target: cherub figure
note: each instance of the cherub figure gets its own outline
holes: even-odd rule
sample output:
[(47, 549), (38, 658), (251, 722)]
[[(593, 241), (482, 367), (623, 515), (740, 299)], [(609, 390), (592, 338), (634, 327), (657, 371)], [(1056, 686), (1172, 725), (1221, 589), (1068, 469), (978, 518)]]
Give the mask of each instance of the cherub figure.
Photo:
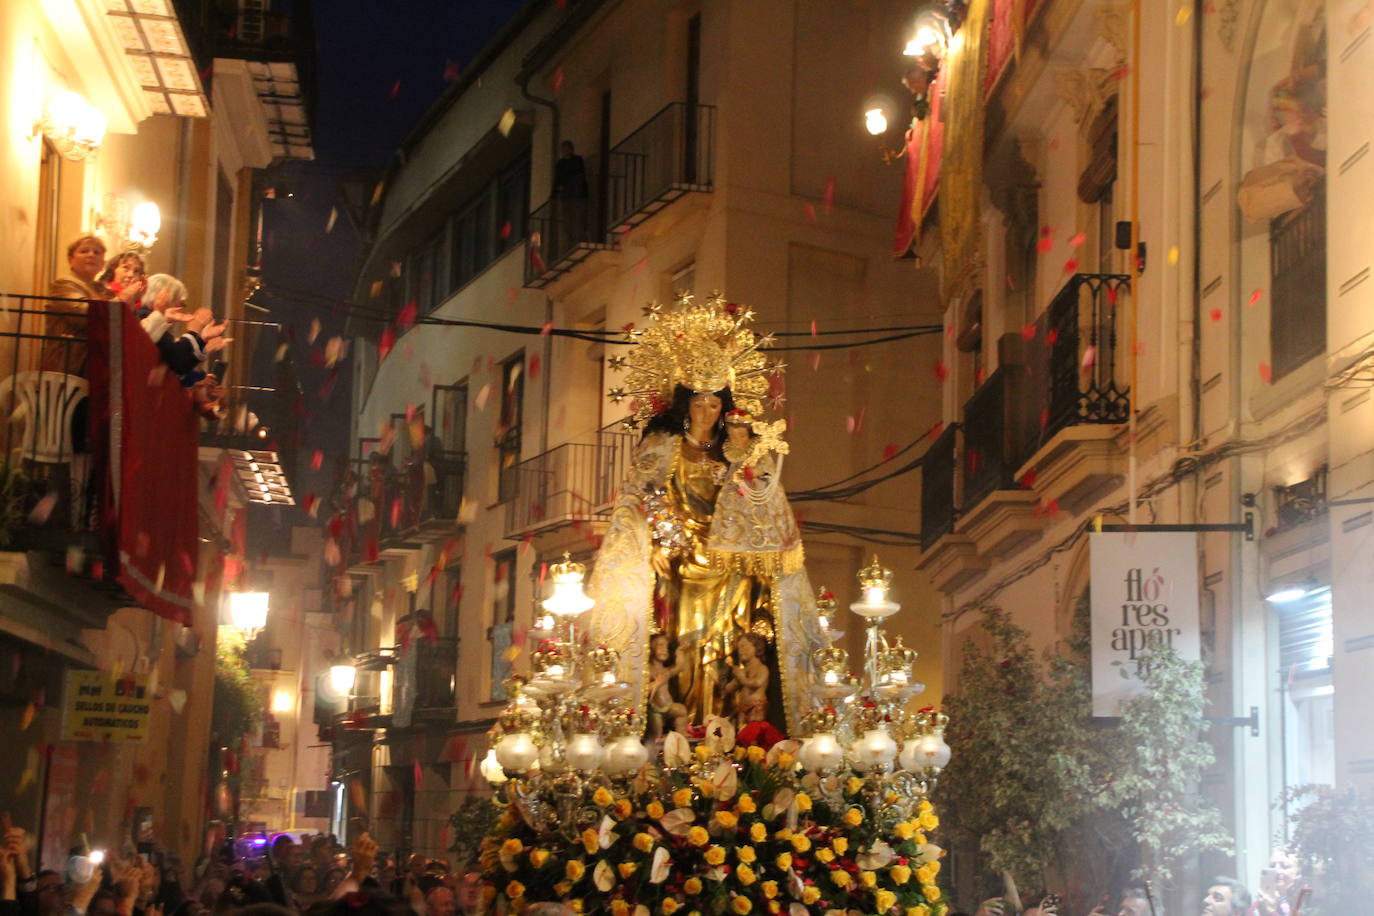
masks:
[(687, 668), (681, 646), (673, 653), (670, 637), (662, 632), (652, 636), (650, 642), (648, 739), (659, 740), (666, 730), (672, 728), (671, 723), (667, 721), (672, 708), (680, 699), (675, 688), (677, 676)]
[(768, 711), (767, 691), (770, 673), (763, 657), (767, 649), (767, 640), (758, 633), (749, 632), (741, 635), (736, 644), (737, 664), (731, 667), (730, 678), (724, 686), (722, 695), (733, 698), (736, 724), (741, 727), (750, 722), (766, 720)]

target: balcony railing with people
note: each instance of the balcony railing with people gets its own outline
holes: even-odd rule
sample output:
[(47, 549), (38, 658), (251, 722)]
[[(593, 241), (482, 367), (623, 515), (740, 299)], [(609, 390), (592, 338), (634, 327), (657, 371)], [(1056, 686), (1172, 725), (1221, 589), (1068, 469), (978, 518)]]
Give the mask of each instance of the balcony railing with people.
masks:
[(565, 443), (521, 463), (514, 468), (515, 484), (513, 497), (507, 503), (506, 537), (517, 539), (529, 534), (605, 517), (618, 494), (618, 489), (625, 477), (636, 436), (630, 433), (601, 429), (589, 441)]
[(1031, 485), (1034, 477), (1021, 473), (1029, 461), (1066, 428), (1087, 424), (1125, 424), (1130, 418), (1129, 390), (1116, 379), (1122, 366), (1118, 347), (1117, 314), (1130, 290), (1130, 276), (1114, 274), (1076, 274), (1069, 278), (1038, 319), (1019, 334), (1006, 336), (1001, 347), (1002, 363), (965, 401), (959, 434), (948, 428), (932, 446), (923, 464), (922, 547), (928, 551), (942, 536), (955, 530), (955, 523), (997, 491), (1021, 489)]
[[(174, 621), (189, 622), (198, 547), (198, 439), (201, 402), (168, 367), (151, 337), (131, 310), (119, 302), (8, 295), (7, 307), (0, 310), (0, 410), (8, 419), (0, 428), (0, 494), (0, 549), (31, 554), (28, 572), (32, 586), (54, 584), (43, 572), (51, 567), (61, 574), (61, 588), (83, 581), (108, 593), (111, 608), (134, 601)], [(94, 602), (61, 602), (78, 615)]]
[(345, 475), (336, 488), (338, 502), (351, 512), (355, 526), (350, 562), (370, 563), (378, 559), (380, 551), (413, 539), (428, 540), (443, 536), (459, 523), (466, 471), (466, 453), (445, 449), (436, 443), (427, 443), (424, 450), (409, 457), (398, 469), (391, 456), (376, 452), (367, 458), (351, 460)]
[(525, 278), (527, 287), (545, 287), (597, 251), (616, 248), (622, 233), (638, 225), (686, 193), (712, 191), (714, 176), (715, 107), (682, 103), (669, 103), (607, 152), (605, 162), (586, 156), (588, 198), (553, 197), (530, 214), (529, 247)]

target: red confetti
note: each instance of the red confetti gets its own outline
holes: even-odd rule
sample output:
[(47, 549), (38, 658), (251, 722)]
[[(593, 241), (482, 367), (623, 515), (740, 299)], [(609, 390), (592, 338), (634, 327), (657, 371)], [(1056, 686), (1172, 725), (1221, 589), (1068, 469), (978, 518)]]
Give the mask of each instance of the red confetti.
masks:
[(933, 373), (937, 381), (943, 382), (949, 377), (950, 371), (948, 367), (942, 360), (938, 360), (935, 364), (933, 369)]
[(1059, 138), (1057, 135), (1051, 139), (1049, 143), (1049, 148), (1052, 152), (1058, 149), (1060, 144)]
[(1080, 232), (1069, 238), (1068, 242), (1071, 248), (1077, 249), (1079, 247), (1086, 241), (1086, 232)]
[(507, 220), (503, 224), (499, 232), (499, 237), (502, 241), (509, 239), (512, 231), (511, 221)]
[(415, 299), (405, 303), (398, 314), (396, 322), (397, 329), (403, 332), (414, 325), (417, 315), (418, 308)]
[(446, 82), (454, 82), (458, 80), (460, 75), (460, 65), (456, 62), (450, 59), (446, 59), (443, 77)]
[(1036, 478), (1036, 470), (1030, 467), (1022, 476), (1020, 484), (1023, 489), (1033, 489)]
[(819, 367), (821, 358), (820, 352), (812, 352), (810, 355), (811, 368), (813, 371), (817, 371)]
[(324, 456), (323, 451), (319, 449), (315, 449), (312, 454), (311, 461), (310, 463), (312, 470), (318, 470), (322, 467)]
[(398, 96), (401, 84), (400, 80), (398, 80), (393, 83), (389, 93), (389, 99), (393, 100), (397, 98)]
[(946, 338), (953, 338), (955, 329), (953, 325), (947, 325), (944, 330)]
[(1137, 355), (1144, 355), (1146, 347), (1144, 341), (1136, 341), (1133, 345), (1133, 352)]
[(1251, 294), (1247, 302), (1247, 307), (1256, 305), (1261, 300), (1263, 293), (1261, 289), (1256, 288)]
[(534, 379), (538, 374), (541, 363), (539, 353), (531, 355), (527, 372), (529, 378)]
[(1117, 304), (1118, 296), (1118, 287), (1115, 285), (1108, 285), (1107, 290), (1107, 295), (1108, 303), (1113, 307)]
[(394, 347), (395, 341), (395, 333), (391, 327), (383, 328), (378, 345), (379, 360), (385, 360)]
[(1269, 363), (1262, 361), (1258, 364), (1258, 369), (1261, 380), (1266, 384), (1272, 383), (1272, 369)]
[(810, 333), (813, 338), (818, 336), (817, 327), (817, 323), (815, 319), (812, 319), (810, 326)]
[(832, 212), (834, 204), (836, 187), (836, 179), (832, 176), (827, 178), (824, 195), (824, 213), (829, 214)]
[(1128, 64), (1123, 63), (1113, 74), (1114, 78), (1118, 80), (1123, 80), (1130, 72), (1130, 68)]
[(1068, 274), (1072, 274), (1077, 271), (1079, 264), (1077, 259), (1070, 258), (1064, 265), (1064, 273)]
[(1210, 312), (1210, 317), (1213, 322), (1219, 322), (1222, 317), (1222, 311), (1218, 308), (1213, 308)]
[(1051, 328), (1046, 333), (1046, 341), (1047, 345), (1052, 346), (1057, 342), (1059, 335), (1057, 328)]
[(980, 367), (975, 370), (974, 377), (975, 387), (981, 386), (986, 379), (987, 375), (987, 369)]
[(1053, 239), (1049, 237), (1042, 237), (1037, 244), (1037, 252), (1041, 254), (1049, 253), (1053, 246)]
[(1082, 367), (1085, 369), (1092, 367), (1095, 363), (1097, 354), (1095, 346), (1089, 345), (1084, 351), (1081, 362)]
[(565, 75), (563, 70), (560, 66), (553, 74), (551, 80), (551, 85), (555, 95), (560, 94), (565, 80)]
[(804, 208), (805, 215), (808, 221), (814, 223), (816, 222), (816, 214), (814, 205), (810, 203), (807, 203)]
[(1034, 322), (1024, 325), (1020, 332), (1024, 340), (1029, 341), (1034, 339), (1038, 332), (1038, 328)]
[(894, 443), (889, 442), (884, 447), (882, 455), (882, 461), (885, 462), (892, 460), (899, 452), (899, 447)]

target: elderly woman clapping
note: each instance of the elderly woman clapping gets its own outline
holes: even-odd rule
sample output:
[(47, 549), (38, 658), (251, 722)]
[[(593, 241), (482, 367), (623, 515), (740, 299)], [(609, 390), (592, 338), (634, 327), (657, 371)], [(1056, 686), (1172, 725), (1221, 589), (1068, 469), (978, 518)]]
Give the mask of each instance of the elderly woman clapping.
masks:
[[(207, 356), (225, 347), (232, 339), (223, 336), (227, 323), (215, 324), (212, 312), (208, 308), (186, 311), (186, 286), (176, 278), (162, 273), (148, 278), (143, 300), (149, 312), (142, 320), (142, 325), (157, 346), (164, 361), (172, 371), (189, 383), (199, 380), (194, 375)], [(186, 326), (185, 332), (179, 336), (172, 334), (171, 324), (182, 321)]]

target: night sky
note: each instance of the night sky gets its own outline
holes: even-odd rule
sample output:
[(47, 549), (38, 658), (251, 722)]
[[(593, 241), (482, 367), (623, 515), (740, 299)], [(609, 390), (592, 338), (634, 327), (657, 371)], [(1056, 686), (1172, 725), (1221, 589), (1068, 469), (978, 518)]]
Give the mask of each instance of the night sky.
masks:
[[(317, 103), (314, 130), (315, 162), (282, 164), (269, 170), (267, 181), (277, 196), (264, 202), (263, 289), (256, 298), (272, 309), (273, 319), (287, 325), (302, 394), (303, 416), (277, 417), (273, 437), (294, 437), (298, 462), (291, 478), (296, 497), (323, 496), (329, 485), (328, 460), (320, 473), (311, 468), (316, 450), (328, 457), (349, 452), (349, 365), (341, 364), (335, 379), (311, 358), (331, 336), (343, 334), (343, 317), (338, 309), (292, 294), (299, 289), (338, 301), (349, 298), (364, 249), (338, 200), (337, 185), (344, 174), (385, 167), (404, 138), (481, 49), (518, 10), (525, 0), (318, 0), (314, 5), (317, 54)], [(275, 341), (268, 339), (253, 356), (253, 385), (276, 385)], [(313, 320), (319, 319), (319, 335), (312, 346), (308, 340)]]

